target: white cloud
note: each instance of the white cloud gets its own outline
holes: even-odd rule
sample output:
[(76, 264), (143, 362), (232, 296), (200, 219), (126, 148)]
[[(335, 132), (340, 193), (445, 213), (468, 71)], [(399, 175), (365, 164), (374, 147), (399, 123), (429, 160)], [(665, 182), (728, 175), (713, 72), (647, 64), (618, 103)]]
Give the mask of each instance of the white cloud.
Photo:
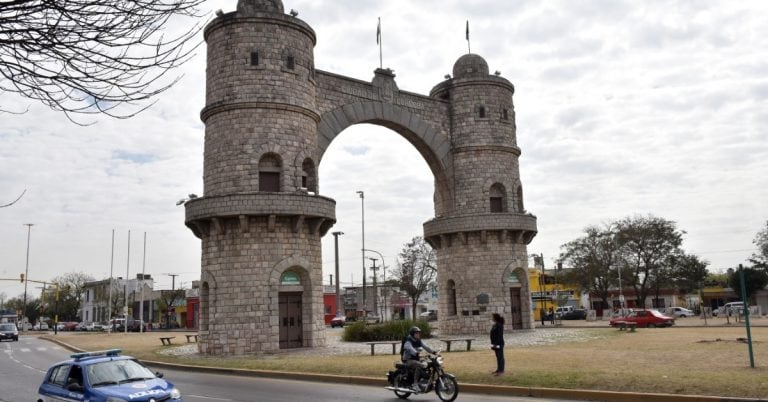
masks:
[[(749, 256), (753, 237), (768, 218), (768, 80), (768, 24), (768, 6), (764, 2), (560, 1), (551, 2), (441, 1), (285, 1), (286, 10), (295, 8), (316, 33), (315, 64), (320, 69), (369, 81), (380, 60), (375, 41), (377, 17), (382, 18), (384, 66), (396, 69), (398, 88), (427, 95), (468, 48), (464, 37), (465, 21), (470, 20), (472, 49), (516, 86), (515, 105), (526, 208), (538, 216), (539, 233), (528, 249), (554, 259), (560, 245), (580, 235), (583, 227), (631, 215), (652, 213), (677, 222), (687, 233), (684, 248), (711, 261), (715, 270), (739, 264)], [(26, 223), (33, 222), (30, 250), (30, 277), (47, 279), (63, 272), (80, 269), (100, 277), (109, 274), (112, 228), (117, 230), (113, 271), (124, 276), (127, 260), (127, 229), (132, 231), (130, 275), (141, 270), (143, 232), (147, 231), (147, 269), (167, 288), (171, 281), (164, 273), (181, 273), (186, 286), (200, 274), (200, 243), (184, 225), (184, 211), (174, 203), (191, 192), (201, 195), (204, 129), (198, 114), (204, 104), (205, 49), (183, 69), (184, 78), (149, 110), (128, 121), (97, 117), (94, 125), (82, 127), (71, 124), (60, 114), (5, 93), (2, 105), (30, 105), (25, 115), (0, 114), (0, 204), (28, 191), (18, 204), (0, 210), (0, 278), (16, 277), (25, 265)], [(422, 232), (422, 223), (434, 216), (432, 175), (415, 148), (393, 131), (364, 124), (345, 130), (331, 145), (319, 167), (321, 194), (336, 199), (341, 252), (342, 282), (361, 280), (361, 202), (355, 191), (365, 190), (366, 247), (382, 252), (390, 266), (404, 243)], [(333, 271), (333, 237), (323, 239), (324, 278)], [(234, 10), (235, 0), (217, 0), (205, 4), (212, 9)], [(0, 291), (12, 296), (19, 294), (19, 284), (0, 281)]]

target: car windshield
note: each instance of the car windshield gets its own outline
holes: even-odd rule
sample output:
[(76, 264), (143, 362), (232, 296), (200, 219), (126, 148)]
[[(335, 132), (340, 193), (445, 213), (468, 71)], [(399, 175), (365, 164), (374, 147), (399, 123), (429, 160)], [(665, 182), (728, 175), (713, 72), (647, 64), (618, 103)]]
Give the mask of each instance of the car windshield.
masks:
[(147, 368), (134, 360), (116, 360), (88, 365), (86, 369), (88, 379), (92, 387), (118, 384), (155, 378), (155, 375)]
[(14, 324), (0, 324), (0, 331), (12, 331), (16, 329)]

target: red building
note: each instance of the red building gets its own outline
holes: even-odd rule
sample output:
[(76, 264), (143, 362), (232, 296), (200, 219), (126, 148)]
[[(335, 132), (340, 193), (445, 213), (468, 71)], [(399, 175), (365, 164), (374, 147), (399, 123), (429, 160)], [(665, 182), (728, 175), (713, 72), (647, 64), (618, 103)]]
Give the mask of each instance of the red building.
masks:
[[(330, 325), (330, 320), (336, 316), (337, 306), (337, 301), (336, 297), (335, 288), (326, 286), (323, 297), (324, 305), (324, 320), (326, 325)], [(331, 293), (328, 289), (332, 289)]]

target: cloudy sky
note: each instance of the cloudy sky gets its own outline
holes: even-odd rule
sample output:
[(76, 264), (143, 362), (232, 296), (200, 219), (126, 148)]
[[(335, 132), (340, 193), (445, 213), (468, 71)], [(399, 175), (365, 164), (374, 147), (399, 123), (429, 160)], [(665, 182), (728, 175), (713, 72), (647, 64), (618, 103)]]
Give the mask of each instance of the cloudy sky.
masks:
[[(638, 214), (653, 214), (676, 222), (686, 232), (684, 249), (711, 262), (710, 269), (719, 271), (745, 262), (755, 249), (752, 241), (768, 218), (768, 3), (761, 1), (456, 1), (284, 0), (285, 10), (294, 9), (317, 32), (316, 68), (368, 81), (379, 64), (375, 35), (377, 17), (382, 19), (384, 67), (395, 69), (398, 88), (427, 95), (467, 50), (464, 22), (471, 21), (471, 49), (514, 84), (521, 172), (526, 208), (537, 216), (539, 232), (528, 251), (543, 254), (550, 267), (562, 244), (579, 236), (584, 227)], [(204, 104), (204, 48), (183, 69), (181, 83), (162, 95), (155, 106), (132, 119), (92, 118), (90, 127), (75, 126), (60, 114), (5, 92), (0, 98), (0, 107), (30, 107), (24, 115), (0, 114), (0, 205), (11, 201), (26, 189), (24, 197), (14, 206), (0, 209), (0, 278), (16, 278), (25, 268), (28, 223), (32, 223), (28, 277), (44, 281), (66, 272), (83, 271), (100, 279), (110, 276), (112, 231), (115, 230), (114, 276), (134, 276), (144, 267), (164, 290), (171, 287), (171, 274), (178, 274), (176, 286), (188, 287), (200, 273), (200, 242), (184, 225), (184, 209), (174, 203), (189, 193), (203, 194), (202, 182), (204, 129), (198, 114)], [(433, 217), (431, 172), (414, 148), (395, 133), (377, 126), (361, 125), (348, 128), (332, 143), (320, 165), (320, 193), (337, 200), (337, 230), (346, 233), (340, 239), (341, 283), (361, 282), (361, 200), (355, 191), (365, 191), (365, 247), (381, 252), (390, 267), (405, 242), (422, 233), (422, 223)], [(334, 273), (333, 236), (323, 239), (323, 277)], [(0, 292), (11, 298), (24, 292), (20, 283), (0, 281)], [(218, 0), (205, 3), (206, 11), (235, 9), (235, 0)], [(148, 233), (144, 265), (143, 236)]]

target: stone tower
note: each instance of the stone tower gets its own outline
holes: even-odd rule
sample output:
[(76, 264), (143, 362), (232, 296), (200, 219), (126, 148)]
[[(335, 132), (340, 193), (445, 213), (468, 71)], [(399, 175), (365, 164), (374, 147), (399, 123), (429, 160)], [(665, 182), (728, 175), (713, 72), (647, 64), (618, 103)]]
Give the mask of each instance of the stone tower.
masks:
[(393, 71), (377, 68), (370, 83), (314, 69), (315, 32), (297, 17), (285, 14), (281, 0), (239, 0), (235, 12), (219, 15), (204, 30), (207, 49), (206, 104), (200, 115), (205, 125), (204, 196), (186, 203), (186, 224), (202, 242), (199, 347), (203, 355), (238, 355), (271, 352), (287, 348), (324, 346), (326, 337), (323, 316), (321, 239), (335, 222), (335, 201), (319, 195), (317, 168), (328, 146), (345, 128), (362, 122), (386, 126), (401, 135), (421, 153), (435, 178), (435, 218), (424, 224), (424, 237), (437, 251), (441, 332), (448, 334), (486, 332), (491, 313), (498, 312), (508, 317), (509, 328), (532, 328), (526, 246), (536, 234), (536, 218), (523, 209), (512, 95), (515, 87), (503, 77), (489, 74), (487, 62), (475, 54), (464, 55), (455, 63), (453, 77), (437, 85), (428, 96), (398, 90)]
[(313, 54), (316, 34), (306, 23), (283, 13), (281, 1), (252, 1), (240, 0), (236, 12), (219, 16), (207, 26), (204, 33), (207, 46), (206, 105), (200, 115), (205, 125), (204, 196), (186, 204), (186, 223), (202, 241), (202, 260), (199, 349), (203, 354), (238, 355), (272, 351), (282, 348), (325, 346), (322, 297), (321, 238), (335, 221), (335, 201), (317, 195), (317, 141), (316, 128), (320, 118), (316, 111)]
[(504, 314), (513, 328), (531, 328), (531, 308), (527, 285), (527, 246), (536, 233), (536, 218), (525, 211), (518, 162), (521, 151), (517, 146), (513, 100), (514, 86), (507, 80), (497, 75), (490, 75), (486, 61), (478, 55), (468, 54), (459, 58), (453, 68), (453, 77), (434, 87), (429, 96), (450, 102), (452, 150), (453, 210), (438, 211), (436, 218), (424, 224), (425, 237), (437, 251), (439, 308), (441, 331), (446, 334), (487, 332), (488, 313), (497, 312)]

